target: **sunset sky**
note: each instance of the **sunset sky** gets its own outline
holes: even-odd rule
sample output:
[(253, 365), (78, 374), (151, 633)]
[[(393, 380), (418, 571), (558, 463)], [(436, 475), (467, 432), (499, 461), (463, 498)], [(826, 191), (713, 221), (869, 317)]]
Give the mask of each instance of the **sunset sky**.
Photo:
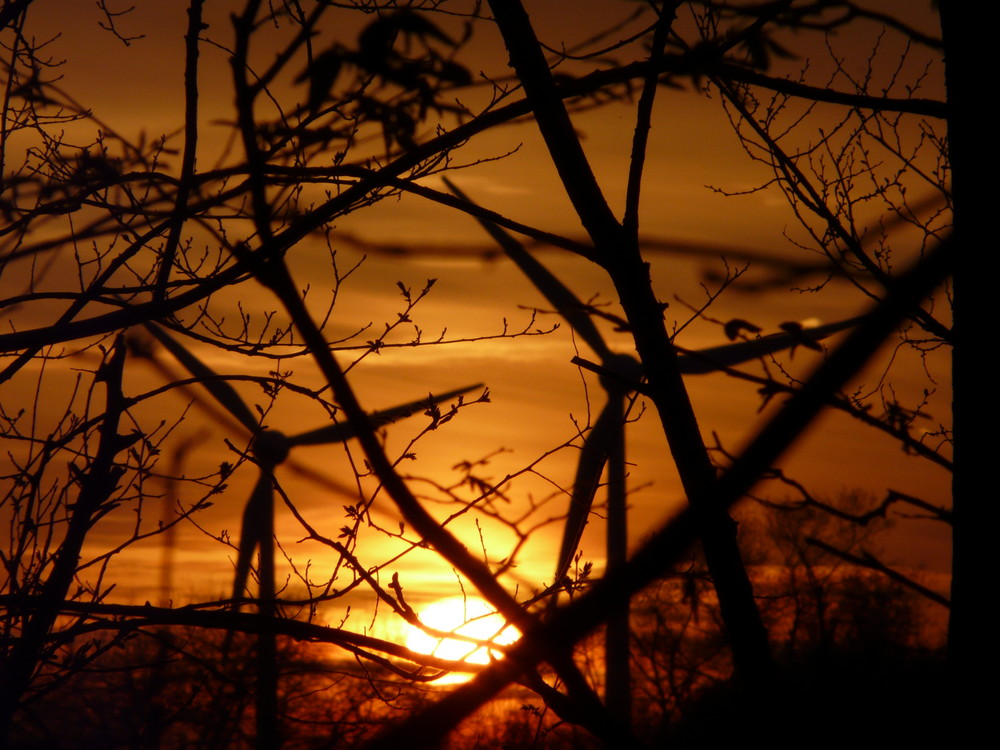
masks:
[[(367, 357), (349, 373), (364, 406), (372, 411), (463, 386), (485, 383), (491, 401), (464, 407), (454, 420), (415, 444), (416, 459), (400, 466), (419, 496), (438, 496), (427, 480), (448, 486), (459, 479), (456, 464), (491, 457), (476, 473), (496, 482), (573, 439), (604, 402), (596, 377), (570, 364), (572, 356), (594, 357), (562, 324), (553, 333), (495, 340), (495, 333), (524, 329), (540, 307), (533, 328), (550, 329), (561, 321), (521, 272), (503, 257), (483, 257), (496, 249), (473, 219), (415, 197), (391, 198), (337, 221), (331, 236), (339, 271), (361, 264), (341, 285), (327, 331), (336, 338), (370, 325), (356, 343), (371, 339), (403, 309), (397, 281), (418, 292), (430, 277), (438, 281), (410, 316), (428, 342), (439, 337), (456, 343), (385, 350)], [(651, 240), (690, 243), (690, 254), (650, 251), (654, 283), (670, 323), (684, 324), (725, 267), (719, 255), (728, 250), (734, 268), (747, 253), (776, 258), (809, 258), (794, 242), (809, 241), (777, 188), (729, 198), (711, 188), (741, 193), (770, 180), (770, 172), (747, 158), (717, 99), (662, 87), (655, 113), (642, 205), (642, 234)], [(92, 3), (59, 3), (59, 12), (35, 13), (37, 37), (55, 37), (47, 49), (54, 59), (65, 58), (59, 85), (123, 137), (153, 139), (182, 127), (184, 3), (142, 2), (119, 22), (122, 34), (146, 34), (126, 46), (97, 27), (101, 17)], [(827, 498), (858, 488), (880, 498), (888, 487), (946, 506), (951, 478), (945, 471), (901, 450), (897, 443), (843, 416), (830, 414), (820, 419), (782, 464), (788, 474)], [(475, 165), (448, 175), (478, 203), (524, 223), (582, 240), (583, 234), (532, 122), (522, 122), (487, 133), (456, 153), (455, 161)], [(631, 537), (636, 544), (683, 504), (684, 497), (654, 413), (638, 398), (628, 432)], [(766, 294), (729, 289), (706, 312), (716, 322), (745, 317), (772, 334), (783, 321), (831, 322), (862, 313), (869, 302), (849, 284), (834, 279), (818, 294), (790, 291), (790, 283)], [(704, 437), (736, 452), (763, 420), (754, 386), (717, 374), (687, 379)], [(573, 117), (611, 206), (621, 211), (635, 104), (626, 101)], [(174, 595), (177, 603), (229, 595), (234, 553), (187, 524), (176, 537)], [(233, 115), (230, 67), (221, 49), (203, 45), (199, 169), (210, 169), (222, 158)], [(527, 2), (540, 36), (552, 49), (569, 48), (633, 9), (632, 2)], [(528, 526), (563, 514), (578, 450), (567, 447), (504, 487), (510, 515), (552, 495), (553, 499), (526, 520)], [(926, 387), (935, 390), (924, 410), (929, 431), (948, 419), (949, 385), (946, 357), (932, 354), (923, 364), (911, 349), (896, 351), (891, 380), (901, 401), (913, 403)], [(223, 441), (245, 448), (246, 436), (233, 434), (192, 405), (165, 445), (197, 437), (197, 446), (183, 467), (188, 476), (206, 474), (236, 457)], [(927, 568), (932, 586), (943, 586), (948, 550), (944, 529), (909, 521), (887, 539), (889, 558)], [(162, 540), (155, 538), (120, 555), (108, 570), (120, 601), (156, 598)], [(416, 600), (461, 593), (455, 574), (431, 553), (417, 550), (380, 573), (384, 585), (395, 571)], [(617, 309), (614, 289), (601, 269), (564, 250), (547, 248), (536, 256), (582, 298)], [(311, 524), (336, 538), (348, 501), (283, 468), (278, 470), (282, 486)], [(552, 522), (533, 533), (508, 581), (526, 591), (551, 581), (561, 528)], [(329, 255), (318, 237), (296, 246), (288, 259), (317, 316), (329, 302)], [(237, 535), (241, 510), (257, 471), (246, 463), (198, 522), (208, 533)], [(312, 541), (280, 503), (276, 527), (281, 544), (300, 569), (331, 567), (336, 554)], [(264, 423), (290, 434), (323, 425), (326, 413), (300, 396), (283, 395)], [(469, 68), (500, 78), (507, 58), (495, 29), (483, 22), (461, 58)], [(40, 413), (54, 420), (76, 369), (95, 366), (83, 355), (47, 364)], [(509, 530), (484, 524), (480, 532), (469, 515), (452, 525), (471, 549), (481, 550), (480, 533), (491, 563), (506, 557), (515, 541)], [(351, 487), (352, 469), (343, 446), (298, 448), (292, 457)], [(190, 348), (216, 372), (266, 375), (275, 362), (253, 360), (192, 343)], [(726, 343), (721, 327), (699, 320), (679, 333), (676, 343), (693, 350)], [(177, 419), (192, 397), (175, 390), (139, 411), (151, 422)], [(93, 555), (114, 545), (136, 519), (126, 513), (104, 520), (89, 546)], [(357, 553), (369, 565), (383, 562), (403, 547), (365, 529)], [(387, 429), (388, 454), (395, 458), (428, 421), (420, 414)], [(249, 283), (236, 293), (243, 311), (258, 316), (278, 306), (265, 288)], [(127, 366), (127, 389), (135, 393), (162, 385), (163, 376), (141, 360)], [(0, 391), (4, 403), (28, 402), (39, 368), (33, 364)], [(208, 37), (229, 40), (228, 15), (236, 3), (207, 3)], [(819, 81), (830, 64), (826, 49), (805, 50), (795, 37), (788, 43)], [(596, 517), (583, 540), (584, 558), (603, 566), (603, 523)], [(838, 41), (844, 53), (874, 47), (880, 29), (871, 24)], [(315, 368), (305, 358), (281, 364), (301, 386), (319, 385)], [(889, 76), (902, 51), (890, 35), (876, 58), (876, 74)], [(873, 389), (893, 353), (890, 347), (857, 381), (860, 391)], [(806, 373), (818, 356), (803, 348), (781, 358), (795, 375)], [(376, 499), (377, 520), (392, 530), (398, 517), (387, 496)], [(93, 142), (97, 126), (84, 121), (67, 128), (70, 140)], [(943, 71), (937, 63), (929, 70), (923, 96), (939, 96)], [(630, 337), (606, 324), (601, 329), (616, 350), (629, 351)], [(352, 39), (367, 20), (348, 13), (341, 38)], [(245, 401), (267, 405), (260, 388), (240, 385)], [(20, 330), (44, 322), (13, 312), (12, 324)], [(20, 288), (9, 272), (0, 281), (4, 297)], [(72, 264), (58, 267), (52, 282), (72, 279)], [(798, 71), (801, 59), (781, 61), (776, 73)], [(290, 100), (305, 94), (285, 81), (281, 90)], [(925, 61), (915, 58), (902, 75), (914, 77)], [(912, 23), (929, 28), (923, 2)], [(762, 278), (762, 264), (751, 263), (746, 278)], [(361, 629), (371, 621), (355, 613), (348, 624)], [(472, 89), (463, 101), (480, 102), (486, 92)], [(257, 40), (259, 59), (270, 59), (265, 40)], [(331, 623), (344, 617), (339, 604), (326, 615)], [(387, 245), (411, 247), (406, 255), (386, 252)], [(453, 508), (433, 503), (433, 512), (443, 518)], [(414, 329), (404, 326), (395, 340), (407, 341)], [(347, 364), (359, 353), (344, 351), (337, 358)], [(179, 156), (168, 156), (169, 171), (178, 169)], [(836, 112), (820, 108), (811, 123)], [(357, 465), (362, 459), (357, 447), (347, 446)], [(910, 10), (913, 2), (881, 3)], [(444, 190), (439, 177), (424, 184)]]

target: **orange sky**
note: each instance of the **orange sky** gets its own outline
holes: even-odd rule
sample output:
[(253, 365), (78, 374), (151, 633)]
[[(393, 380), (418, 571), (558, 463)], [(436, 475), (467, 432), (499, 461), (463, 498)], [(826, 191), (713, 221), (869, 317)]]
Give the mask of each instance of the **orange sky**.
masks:
[[(494, 480), (524, 468), (544, 453), (572, 439), (588, 415), (588, 387), (593, 413), (604, 403), (594, 377), (568, 364), (577, 349), (565, 325), (550, 335), (387, 351), (366, 359), (350, 376), (367, 409), (376, 409), (480, 381), (489, 386), (492, 402), (468, 407), (456, 420), (417, 444), (417, 461), (405, 462), (403, 473), (450, 483), (456, 463), (496, 454), (482, 472)], [(429, 277), (439, 281), (412, 316), (427, 338), (477, 338), (525, 326), (543, 299), (508, 261), (483, 261), (475, 251), (489, 245), (473, 220), (409, 196), (384, 202), (339, 221), (336, 230), (379, 243), (412, 243), (449, 252), (404, 258), (372, 252), (341, 289), (329, 331), (335, 335), (370, 324), (376, 332), (401, 309), (397, 280), (418, 290)], [(643, 203), (643, 231), (649, 236), (786, 256), (800, 253), (782, 234), (804, 237), (782, 196), (774, 191), (726, 199), (705, 186), (740, 191), (765, 181), (769, 175), (745, 157), (717, 103), (683, 91), (663, 90), (656, 112)], [(120, 133), (153, 137), (182, 125), (180, 60), (183, 28), (182, 3), (147, 3), (121, 22), (125, 31), (148, 34), (128, 49), (97, 29), (93, 7), (77, 4), (37, 17), (40, 35), (59, 29), (51, 54), (67, 58), (62, 85)], [(833, 415), (823, 418), (783, 463), (791, 475), (824, 494), (859, 488), (879, 494), (889, 487), (947, 505), (950, 477), (860, 425)], [(518, 151), (510, 157), (455, 173), (453, 179), (480, 203), (526, 223), (573, 236), (582, 234), (532, 124), (498, 129), (470, 144), (468, 160)], [(647, 413), (629, 432), (632, 535), (638, 541), (684, 500), (654, 416)], [(734, 290), (722, 296), (709, 312), (715, 319), (749, 318), (771, 333), (781, 321), (813, 319), (829, 322), (860, 313), (866, 301), (847, 285), (835, 281), (820, 295), (778, 292), (764, 298)], [(706, 438), (717, 432), (725, 446), (735, 451), (760, 422), (753, 387), (716, 375), (689, 378), (689, 387)], [(632, 117), (630, 106), (615, 106), (574, 119), (601, 183), (616, 209), (623, 196)], [(177, 599), (226, 595), (231, 579), (231, 553), (189, 526), (177, 538)], [(687, 318), (682, 300), (700, 305), (704, 272), (723, 269), (716, 252), (698, 257), (650, 254), (656, 290), (678, 321)], [(566, 3), (534, 3), (543, 39), (555, 47), (590, 35), (591, 25), (608, 19), (609, 3), (573, 3), (575, 24), (564, 24)], [(538, 256), (582, 298), (614, 302), (612, 287), (597, 269), (566, 252), (546, 249)], [(570, 448), (545, 459), (536, 475), (521, 477), (507, 490), (515, 505), (571, 485), (576, 451)], [(222, 130), (212, 122), (232, 115), (225, 56), (206, 46), (203, 61), (203, 120), (207, 132)], [(312, 523), (333, 533), (343, 524), (342, 500), (282, 471), (280, 481)], [(158, 544), (148, 543), (118, 558), (110, 574), (121, 579), (119, 597), (145, 599), (159, 564)], [(382, 573), (400, 572), (409, 591), (456, 593), (455, 575), (420, 551)], [(933, 530), (913, 523), (892, 545), (910, 563), (926, 563), (938, 571), (946, 564), (947, 542)], [(550, 579), (559, 530), (554, 523), (538, 531), (519, 556), (518, 579), (534, 583)], [(245, 465), (202, 522), (213, 534), (227, 528), (233, 536), (255, 468)], [(326, 248), (309, 240), (296, 247), (290, 261), (300, 283), (315, 282), (309, 298), (322, 310), (325, 292)], [(287, 511), (277, 517), (280, 541), (299, 566), (332, 564), (333, 553), (307, 541)], [(324, 412), (298, 397), (287, 397), (267, 419), (268, 426), (295, 432), (323, 424)], [(234, 458), (221, 440), (238, 437), (213, 428), (184, 469), (198, 474)], [(295, 456), (337, 478), (351, 476), (343, 448), (304, 448)], [(899, 395), (919, 393), (928, 383), (913, 353), (900, 352), (893, 373)], [(194, 350), (218, 371), (263, 374), (273, 366), (198, 347)], [(503, 56), (494, 30), (484, 28), (468, 55), (481, 55), (481, 65), (500, 75)], [(693, 349), (725, 343), (720, 328), (699, 322), (678, 337), (680, 345)], [(947, 361), (930, 361), (938, 392), (927, 411), (947, 421)], [(391, 551), (379, 535), (367, 532), (357, 546), (367, 565), (383, 561)], [(424, 417), (415, 417), (388, 430), (390, 456), (421, 428)], [(244, 310), (259, 313), (277, 306), (266, 291), (256, 287), (239, 290)], [(514, 538), (504, 529), (484, 527), (491, 561), (504, 557)], [(585, 557), (600, 562), (603, 528), (595, 522), (583, 540)], [(155, 388), (160, 376), (138, 362), (128, 376), (135, 389)], [(201, 433), (207, 418), (192, 410), (175, 432), (176, 439)], [(93, 549), (123, 532), (131, 519), (123, 517), (104, 523)], [(357, 263), (364, 253), (356, 245), (335, 242), (341, 269)], [(36, 369), (0, 391), (3, 400), (23, 399)], [(177, 416), (187, 399), (173, 395), (158, 400), (152, 411)], [(303, 361), (285, 364), (303, 385), (316, 381), (310, 364)], [(67, 374), (54, 367), (47, 384), (53, 397), (65, 391)], [(478, 531), (469, 519), (456, 522), (469, 546), (479, 550)], [(206, 136), (199, 164), (210, 168), (220, 143)], [(211, 34), (226, 24), (224, 9), (209, 5)], [(799, 350), (789, 366), (802, 373), (815, 357)], [(539, 510), (533, 521), (557, 515), (563, 499)], [(626, 350), (629, 339), (604, 327), (614, 346)], [(871, 44), (876, 32), (870, 29), (846, 46)], [(879, 376), (875, 364), (858, 381), (870, 386)], [(246, 398), (264, 403), (259, 389), (240, 387)], [(544, 314), (536, 322), (546, 329), (559, 321)], [(393, 518), (387, 497), (378, 506)], [(72, 131), (84, 139), (90, 124)]]

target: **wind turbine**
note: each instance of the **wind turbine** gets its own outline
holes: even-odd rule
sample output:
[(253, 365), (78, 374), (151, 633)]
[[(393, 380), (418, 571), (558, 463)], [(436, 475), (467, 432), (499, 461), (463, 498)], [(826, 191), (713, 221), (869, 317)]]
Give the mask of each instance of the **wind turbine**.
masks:
[[(273, 628), (268, 626), (275, 614), (274, 545), (274, 470), (287, 459), (293, 448), (303, 445), (319, 445), (344, 442), (355, 436), (347, 422), (329, 425), (290, 436), (262, 426), (232, 386), (155, 323), (146, 323), (145, 327), (201, 384), (227, 413), (251, 436), (250, 451), (260, 473), (244, 509), (236, 561), (236, 574), (233, 583), (232, 608), (238, 611), (248, 582), (254, 551), (259, 550), (257, 612), (263, 621), (257, 632), (257, 665), (256, 716), (258, 740), (266, 744), (277, 737), (278, 695), (277, 641)], [(481, 387), (477, 384), (368, 414), (369, 424), (374, 428), (424, 410), (429, 406)], [(232, 631), (228, 631), (223, 649), (227, 654)]]
[[(257, 611), (263, 621), (258, 630), (256, 659), (257, 665), (256, 715), (258, 743), (267, 746), (278, 737), (277, 718), (278, 712), (277, 697), (278, 683), (277, 646), (274, 630), (268, 626), (275, 614), (274, 521), (274, 472), (295, 447), (343, 442), (355, 436), (348, 422), (333, 424), (290, 436), (276, 430), (263, 427), (232, 386), (157, 325), (146, 322), (145, 327), (201, 384), (221, 407), (251, 436), (250, 452), (259, 470), (259, 476), (243, 511), (232, 597), (232, 609), (239, 611), (248, 582), (254, 552), (259, 550)], [(369, 414), (368, 421), (373, 429), (480, 387), (476, 384)], [(223, 651), (224, 659), (228, 651), (232, 631), (228, 631)]]
[[(227, 413), (251, 436), (250, 451), (259, 469), (258, 479), (244, 509), (233, 590), (234, 606), (238, 609), (247, 584), (253, 554), (259, 547), (261, 562), (259, 586), (261, 600), (267, 600), (274, 595), (273, 568), (273, 476), (275, 468), (287, 460), (292, 449), (299, 446), (330, 444), (344, 442), (355, 436), (347, 422), (328, 425), (291, 436), (270, 428), (263, 427), (232, 386), (157, 325), (147, 322), (144, 327), (194, 376), (201, 379), (201, 384)], [(373, 429), (425, 410), (429, 407), (481, 387), (480, 383), (368, 414), (368, 420)]]
[[(625, 405), (630, 393), (641, 389), (642, 366), (633, 355), (612, 352), (592, 321), (587, 307), (508, 232), (494, 223), (477, 218), (478, 222), (563, 317), (577, 335), (587, 343), (600, 360), (600, 382), (607, 395), (606, 402), (583, 444), (578, 461), (562, 540), (556, 564), (554, 583), (557, 587), (567, 574), (585, 528), (604, 467), (608, 463), (606, 565), (609, 573), (627, 561), (627, 526), (625, 448)], [(800, 345), (818, 349), (815, 341), (856, 324), (861, 319), (854, 318), (815, 328), (803, 328), (795, 324), (785, 324), (785, 333), (680, 354), (679, 368), (683, 374), (703, 374), (717, 371), (779, 351)], [(628, 719), (629, 647), (628, 610), (609, 620), (606, 635), (607, 698), (611, 710)], [(445, 176), (444, 182), (453, 195), (473, 205), (477, 205)]]

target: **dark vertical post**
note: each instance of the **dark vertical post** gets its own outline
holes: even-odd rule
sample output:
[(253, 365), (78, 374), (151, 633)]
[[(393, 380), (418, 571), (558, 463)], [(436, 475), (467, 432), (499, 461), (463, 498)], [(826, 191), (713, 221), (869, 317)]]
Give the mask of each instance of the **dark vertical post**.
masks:
[[(619, 405), (617, 417), (621, 428), (614, 439), (608, 459), (607, 490), (608, 503), (607, 538), (607, 575), (614, 575), (624, 567), (627, 561), (628, 532), (627, 527), (626, 466), (626, 440), (624, 428), (624, 392), (609, 392), (609, 403)], [(630, 628), (629, 603), (625, 602), (623, 606), (612, 613), (607, 622), (605, 634), (605, 656), (606, 666), (605, 703), (612, 716), (631, 726)]]

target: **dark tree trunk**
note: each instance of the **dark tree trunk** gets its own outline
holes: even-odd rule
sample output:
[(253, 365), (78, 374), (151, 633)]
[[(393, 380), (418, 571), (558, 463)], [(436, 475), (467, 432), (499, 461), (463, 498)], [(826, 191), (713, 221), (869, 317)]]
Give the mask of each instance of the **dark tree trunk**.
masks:
[(943, 0), (941, 7), (948, 101), (948, 143), (954, 205), (953, 358), (953, 436), (954, 440), (952, 608), (949, 627), (948, 650), (951, 675), (950, 693), (956, 710), (956, 728), (969, 733), (982, 726), (993, 708), (987, 706), (987, 692), (976, 688), (996, 673), (995, 639), (985, 586), (988, 573), (995, 570), (996, 479), (994, 466), (996, 447), (997, 415), (995, 387), (986, 378), (996, 366), (986, 358), (993, 345), (996, 309), (986, 310), (986, 301), (995, 293), (996, 275), (990, 269), (996, 244), (993, 191), (996, 181), (994, 161), (985, 156), (995, 150), (995, 120), (985, 109), (991, 98), (983, 85), (992, 79), (993, 64), (986, 60), (992, 37), (992, 28), (972, 4)]
[(751, 681), (766, 680), (770, 675), (771, 662), (767, 634), (754, 599), (752, 588), (736, 542), (736, 525), (724, 510), (710, 502), (716, 478), (678, 366), (677, 353), (667, 333), (660, 304), (653, 292), (648, 268), (635, 241), (614, 216), (597, 183), (554, 82), (528, 17), (519, 1), (490, 2), (510, 57), (510, 62), (523, 85), (540, 130), (569, 197), (594, 244), (600, 261), (615, 285), (633, 333), (649, 384), (647, 392), (657, 408), (672, 454), (690, 503), (698, 514), (706, 560), (717, 591), (725, 627), (739, 675)]

